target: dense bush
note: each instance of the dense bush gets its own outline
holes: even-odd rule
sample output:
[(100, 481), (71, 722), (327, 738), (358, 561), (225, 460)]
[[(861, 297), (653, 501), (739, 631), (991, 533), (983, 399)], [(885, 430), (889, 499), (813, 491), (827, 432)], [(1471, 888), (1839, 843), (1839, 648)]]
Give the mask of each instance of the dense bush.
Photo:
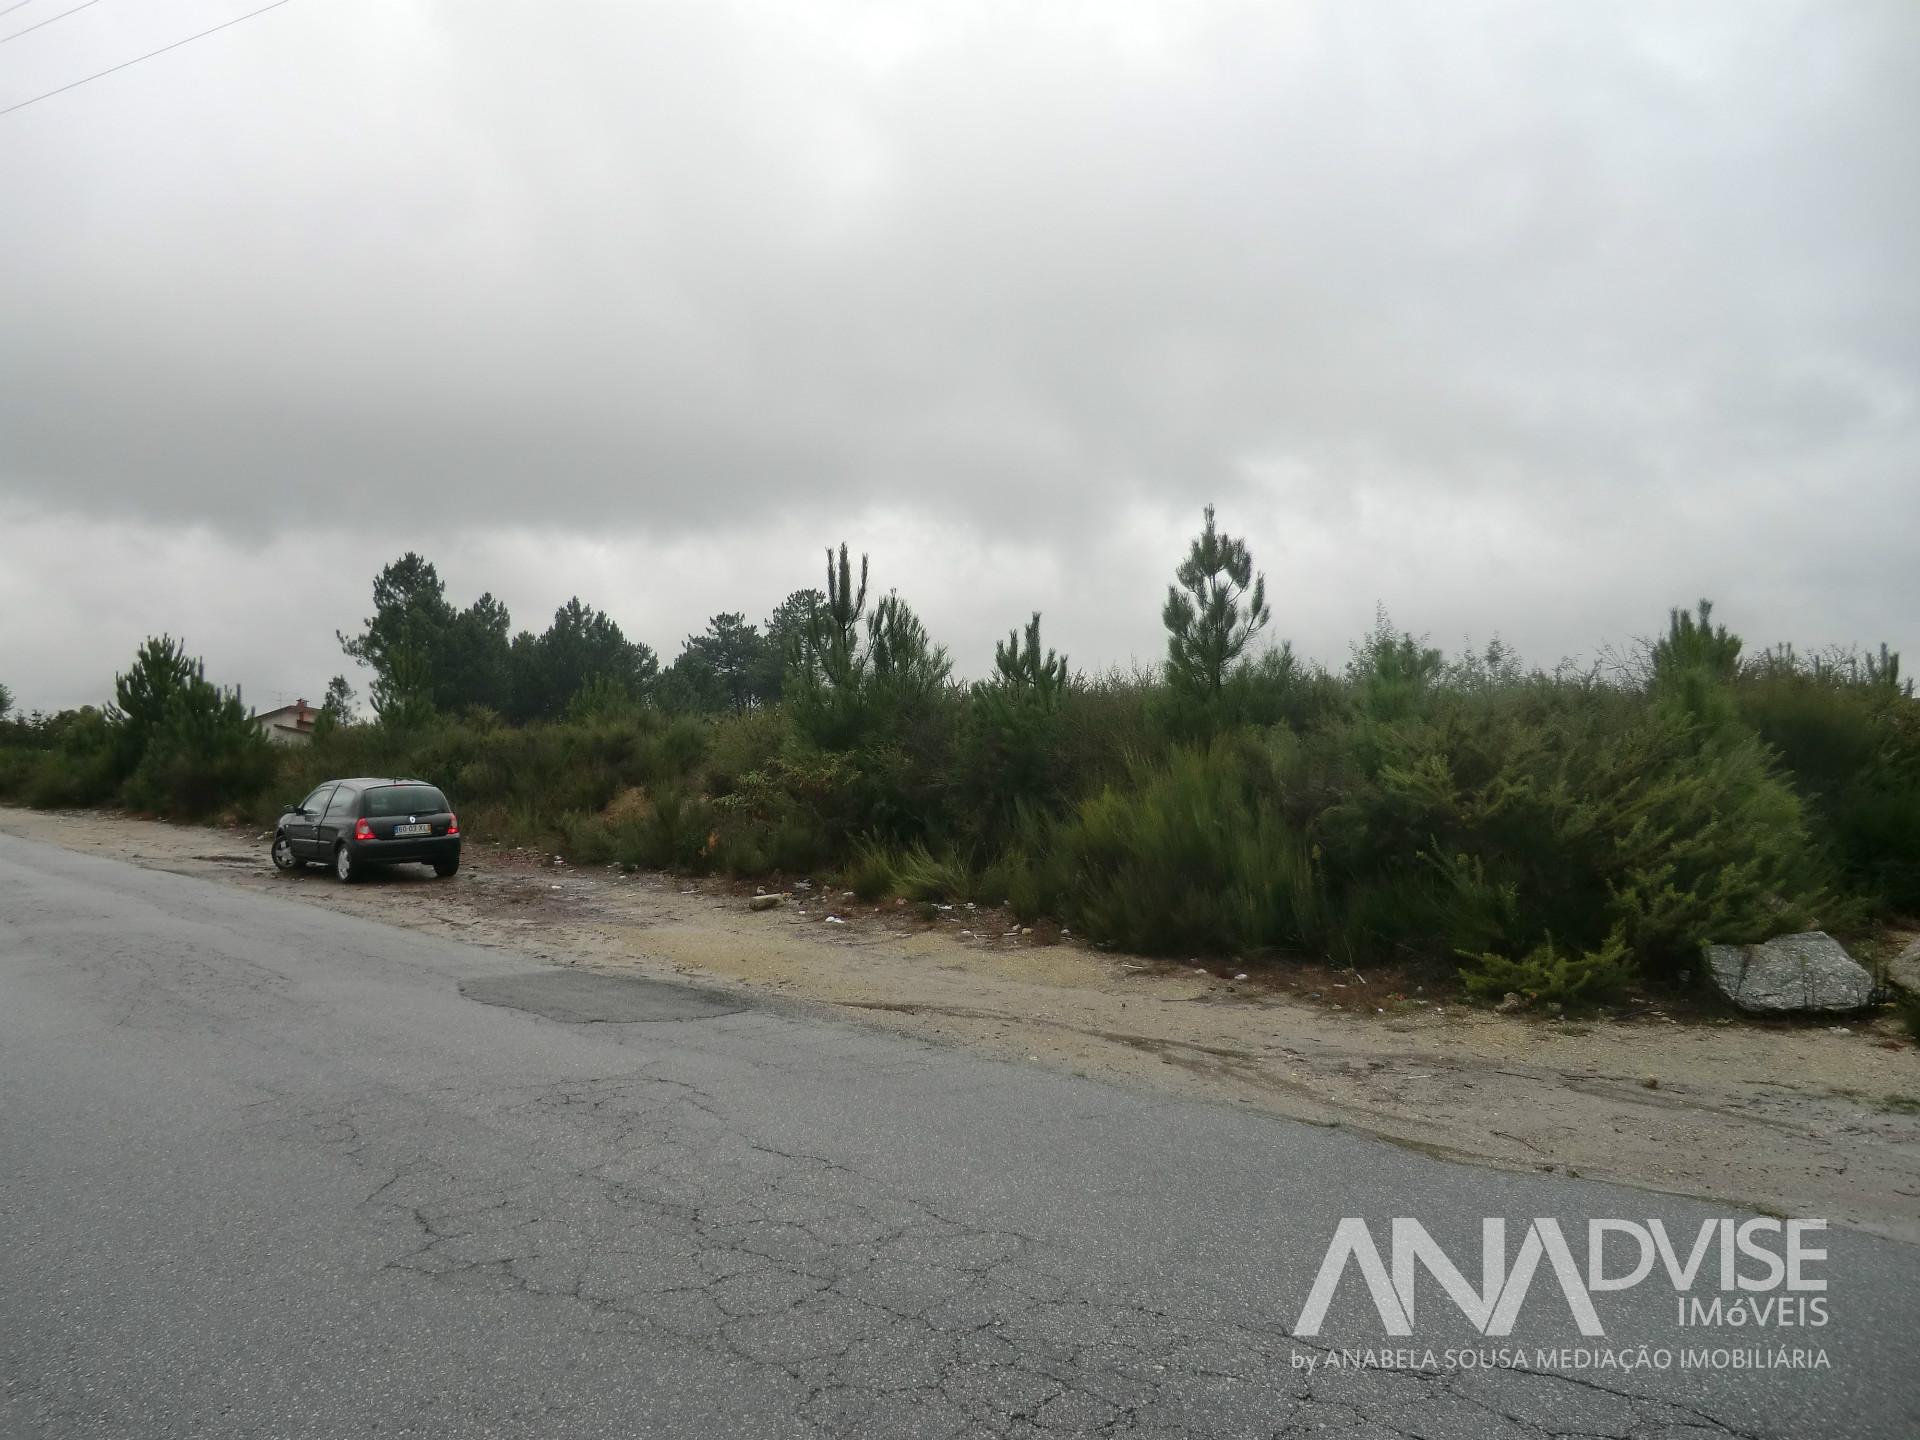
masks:
[(127, 779), (123, 793), (128, 804), (139, 809), (185, 815), (207, 815), (226, 807), (237, 799), (261, 793), (275, 777), (276, 763), (269, 743), (254, 724), (240, 696), (208, 683), (198, 666), (167, 699), (142, 750), (141, 759)]
[(1072, 822), (1058, 826), (1053, 837), (1073, 878), (1066, 914), (1085, 934), (1147, 954), (1311, 948), (1323, 935), (1319, 885), (1311, 869), (1310, 843), (1274, 801), (1272, 770), (1255, 745), (1219, 741), (1209, 747), (1175, 748), (1162, 762), (1138, 764), (1128, 786), (1109, 787), (1082, 804)]
[(1787, 654), (1767, 657), (1737, 692), (1740, 715), (1780, 757), (1787, 775), (1805, 800), (1811, 829), (1849, 886), (1872, 907), (1910, 915), (1920, 913), (1920, 709), (1898, 681), (1897, 664), (1882, 663), (1865, 671), (1834, 663), (1799, 665)]
[(1461, 969), (1462, 987), (1470, 997), (1484, 1001), (1500, 1001), (1511, 994), (1526, 1002), (1557, 1005), (1567, 1008), (1585, 1007), (1614, 998), (1633, 980), (1634, 972), (1624, 939), (1615, 933), (1594, 951), (1561, 952), (1550, 935), (1542, 944), (1518, 960), (1491, 953), (1467, 958)]
[(1025, 920), (1054, 917), (1099, 942), (1162, 955), (1268, 952), (1457, 966), (1469, 992), (1572, 1005), (1602, 1000), (1628, 981), (1692, 969), (1703, 940), (1746, 941), (1815, 922), (1836, 929), (1920, 911), (1920, 708), (1893, 655), (1751, 656), (1706, 606), (1671, 613), (1666, 632), (1609, 672), (1530, 671), (1498, 643), (1452, 658), (1381, 617), (1338, 672), (1251, 643), (1269, 620), (1266, 589), (1243, 545), (1209, 518), (1167, 593), (1168, 661), (1159, 671), (1080, 676), (1041, 642), (1039, 615), (997, 648), (988, 679), (956, 685), (947, 653), (895, 592), (869, 603), (867, 561), (830, 551), (825, 590), (795, 592), (761, 628), (722, 614), (663, 672), (602, 613), (572, 602), (545, 635), (508, 640), (507, 612), (488, 597), (455, 611), (429, 565), (412, 555), (381, 573), (368, 626), (345, 647), (372, 668), (377, 723), (354, 723), (346, 678), (330, 685), (326, 725), (309, 748), (273, 752), (175, 641), (150, 640), (116, 684), (114, 707), (0, 720), (0, 795), (44, 806), (123, 803), (177, 815), (236, 811), (263, 823), (321, 779), (342, 774), (416, 775), (446, 788), (472, 836), (566, 851), (582, 862), (757, 876), (827, 873), (865, 897), (1006, 904)]

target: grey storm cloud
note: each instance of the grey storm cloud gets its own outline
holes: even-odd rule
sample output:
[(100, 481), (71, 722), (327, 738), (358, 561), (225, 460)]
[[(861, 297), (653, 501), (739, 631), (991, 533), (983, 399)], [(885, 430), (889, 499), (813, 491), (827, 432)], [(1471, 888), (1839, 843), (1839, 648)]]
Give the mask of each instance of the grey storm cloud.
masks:
[[(320, 685), (374, 568), (404, 544), (438, 547), (463, 598), (491, 586), (535, 621), (599, 544), (609, 607), (665, 648), (716, 609), (765, 610), (829, 539), (896, 536), (893, 574), (966, 651), (1040, 604), (1089, 663), (1154, 654), (1156, 590), (1208, 499), (1272, 572), (1280, 625), (1326, 654), (1383, 600), (1441, 639), (1502, 628), (1547, 660), (1641, 628), (1704, 588), (1744, 608), (1759, 640), (1920, 640), (1910, 536), (1920, 530), (1920, 292), (1911, 255), (1920, 226), (1920, 9), (1908, 4), (1169, 3), (884, 5), (294, 2), (202, 42), (0, 118), (0, 296), (0, 561), (35, 595), (64, 539), (110, 534), (270, 683)], [(147, 8), (111, 0), (0, 48), (0, 107), (236, 14), (245, 0)], [(294, 650), (248, 626), (262, 555), (301, 554), (300, 535), (326, 536), (328, 614)], [(80, 680), (59, 657), (111, 668), (125, 633), (15, 656), (22, 699), (66, 699)], [(74, 603), (165, 624), (164, 605), (97, 596)], [(776, 587), (763, 581), (776, 548), (794, 558)]]

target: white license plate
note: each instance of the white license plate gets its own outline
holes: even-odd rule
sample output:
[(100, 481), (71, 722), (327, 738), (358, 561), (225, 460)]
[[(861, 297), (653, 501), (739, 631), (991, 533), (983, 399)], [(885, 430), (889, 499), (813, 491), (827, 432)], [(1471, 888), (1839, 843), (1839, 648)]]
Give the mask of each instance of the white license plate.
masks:
[(432, 826), (426, 823), (396, 825), (393, 834), (397, 837), (431, 834)]

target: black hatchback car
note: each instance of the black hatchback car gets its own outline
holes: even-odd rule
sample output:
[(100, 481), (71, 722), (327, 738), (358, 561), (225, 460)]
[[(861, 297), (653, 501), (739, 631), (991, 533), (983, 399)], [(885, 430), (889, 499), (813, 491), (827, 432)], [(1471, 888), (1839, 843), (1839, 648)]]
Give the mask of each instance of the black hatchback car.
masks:
[(457, 819), (441, 790), (420, 780), (361, 777), (324, 782), (301, 802), (286, 807), (277, 822), (271, 853), (274, 865), (283, 871), (297, 871), (310, 861), (328, 864), (343, 883), (353, 881), (365, 866), (424, 862), (443, 878), (453, 876), (460, 866), (461, 838)]

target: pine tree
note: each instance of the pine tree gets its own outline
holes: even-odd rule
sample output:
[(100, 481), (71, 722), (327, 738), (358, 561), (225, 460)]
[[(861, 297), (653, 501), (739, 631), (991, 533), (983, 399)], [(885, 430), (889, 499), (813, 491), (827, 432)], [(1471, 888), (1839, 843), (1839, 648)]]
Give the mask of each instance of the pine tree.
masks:
[(1055, 803), (1064, 786), (1062, 702), (1069, 684), (1067, 659), (1041, 647), (1041, 614), (1035, 611), (1023, 634), (1016, 628), (995, 649), (995, 675), (971, 688), (959, 739), (963, 749), (962, 782), (990, 837), (1003, 835), (1013, 826), (1023, 804), (1045, 809)]
[(332, 734), (344, 725), (353, 723), (355, 693), (344, 675), (336, 675), (329, 682), (321, 705), (315, 719), (312, 736), (317, 740)]
[(857, 593), (852, 583), (848, 547), (843, 541), (839, 548), (837, 572), (833, 550), (827, 550), (826, 596), (809, 617), (804, 656), (807, 668), (834, 688), (856, 688), (865, 667), (858, 646), (858, 624), (865, 612), (870, 558), (863, 552)]
[(1067, 686), (1068, 668), (1067, 658), (1047, 649), (1042, 659), (1041, 640), (1041, 613), (1035, 610), (1025, 631), (1024, 640), (1019, 630), (1010, 630), (1007, 642), (995, 644), (996, 681), (1003, 688), (1023, 697), (1030, 697), (1044, 708), (1050, 709), (1057, 705)]
[(424, 648), (404, 639), (384, 651), (382, 669), (369, 688), (369, 701), (379, 724), (388, 731), (410, 733), (427, 725), (435, 714), (431, 668)]
[(196, 671), (196, 664), (185, 652), (184, 643), (164, 635), (145, 640), (128, 671), (115, 677), (116, 703), (106, 712), (114, 735), (115, 770), (121, 778), (134, 773), (174, 696), (183, 690)]
[(946, 682), (952, 669), (945, 647), (933, 644), (922, 622), (896, 591), (891, 591), (877, 603), (868, 618), (866, 660), (871, 680), (894, 701), (918, 699), (931, 694)]
[(411, 551), (383, 568), (373, 583), (375, 613), (365, 620), (361, 633), (351, 638), (336, 632), (344, 652), (368, 667), (393, 690), (389, 672), (396, 652), (409, 649), (417, 663), (425, 665), (430, 697), (438, 708), (449, 710), (474, 706), (504, 707), (509, 701), (511, 673), (509, 635), (512, 623), (506, 607), (489, 593), (464, 610), (456, 610), (445, 596), (445, 587), (432, 563)]
[(810, 587), (791, 592), (771, 613), (762, 626), (764, 645), (755, 682), (756, 691), (769, 704), (784, 696), (786, 671), (802, 656), (814, 615), (826, 601), (821, 591)]
[(1718, 680), (1730, 680), (1736, 675), (1742, 644), (1741, 638), (1730, 633), (1724, 625), (1714, 627), (1710, 621), (1712, 603), (1704, 598), (1698, 602), (1697, 617), (1680, 608), (1670, 610), (1669, 632), (1652, 646), (1652, 668), (1655, 681), (1670, 680), (1687, 671), (1699, 670)]
[(355, 692), (343, 675), (337, 675), (328, 682), (321, 708), (322, 713), (331, 715), (337, 724), (351, 723), (354, 717)]
[(667, 673), (675, 703), (704, 712), (743, 711), (770, 699), (766, 686), (769, 670), (765, 659), (769, 641), (738, 612), (727, 612), (712, 617), (705, 633), (688, 637), (681, 653)]
[(444, 595), (444, 586), (433, 564), (411, 550), (383, 568), (373, 581), (374, 614), (364, 621), (362, 632), (354, 638), (335, 632), (344, 652), (383, 677), (390, 667), (390, 654), (404, 646), (412, 647), (420, 659), (430, 663), (432, 647), (443, 639), (456, 614)]
[(1169, 587), (1162, 619), (1169, 633), (1167, 670), (1169, 682), (1182, 691), (1209, 701), (1217, 697), (1234, 664), (1255, 634), (1268, 623), (1264, 574), (1254, 575), (1252, 557), (1243, 541), (1217, 530), (1213, 505), (1204, 510), (1204, 528), (1176, 573), (1177, 584)]

